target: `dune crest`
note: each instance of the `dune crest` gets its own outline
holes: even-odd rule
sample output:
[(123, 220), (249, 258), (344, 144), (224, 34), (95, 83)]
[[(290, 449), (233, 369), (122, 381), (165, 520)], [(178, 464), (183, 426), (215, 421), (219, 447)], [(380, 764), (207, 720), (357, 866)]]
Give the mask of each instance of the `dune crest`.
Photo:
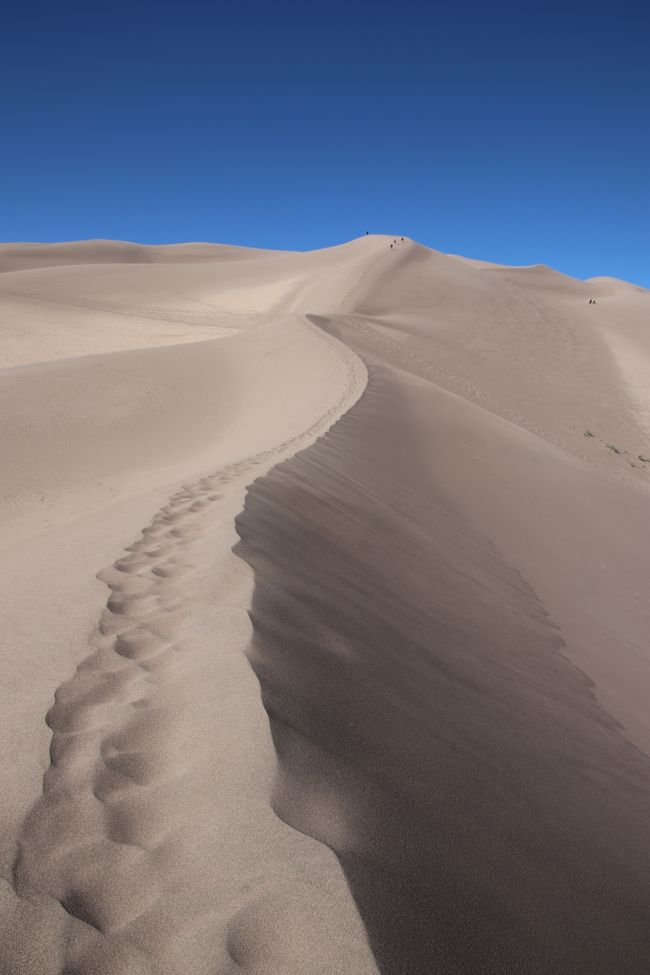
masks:
[(369, 235), (340, 246), (299, 254), (195, 244), (153, 248), (112, 241), (0, 246), (0, 327), (4, 338), (0, 385), (0, 446), (12, 460), (0, 473), (2, 508), (3, 671), (0, 734), (13, 759), (3, 765), (0, 912), (0, 967), (17, 975), (233, 973), (276, 975), (532, 972), (574, 975), (647, 970), (649, 765), (650, 619), (643, 581), (650, 575), (650, 452), (643, 378), (648, 349), (646, 292), (600, 280), (581, 282), (545, 267), (506, 268), (445, 255), (398, 236)]

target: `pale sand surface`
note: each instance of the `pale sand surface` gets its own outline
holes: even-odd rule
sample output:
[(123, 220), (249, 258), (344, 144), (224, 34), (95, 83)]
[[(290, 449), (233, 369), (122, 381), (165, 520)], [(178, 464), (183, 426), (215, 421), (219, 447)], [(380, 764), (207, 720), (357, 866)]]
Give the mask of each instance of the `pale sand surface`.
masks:
[(650, 293), (610, 278), (579, 282), (543, 266), (507, 269), (372, 235), (335, 248), (295, 255), (200, 244), (153, 248), (104, 240), (56, 245), (0, 245), (0, 497), (2, 501), (2, 591), (0, 971), (20, 975), (111, 973), (377, 973), (644, 973), (650, 970), (650, 652), (650, 525), (648, 408)]

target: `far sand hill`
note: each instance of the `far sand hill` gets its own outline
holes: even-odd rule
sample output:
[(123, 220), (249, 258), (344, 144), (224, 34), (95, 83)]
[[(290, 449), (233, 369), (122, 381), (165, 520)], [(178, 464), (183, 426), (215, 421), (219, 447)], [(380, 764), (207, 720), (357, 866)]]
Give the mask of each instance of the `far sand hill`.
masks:
[(306, 253), (268, 252), (204, 244), (155, 247), (108, 241), (0, 246), (0, 494), (2, 501), (0, 739), (5, 747), (1, 788), (0, 971), (13, 975), (489, 975), (646, 975), (650, 968), (650, 600), (650, 292), (612, 278), (579, 281), (542, 266), (510, 268), (438, 253), (399, 237), (369, 236), (338, 247)]

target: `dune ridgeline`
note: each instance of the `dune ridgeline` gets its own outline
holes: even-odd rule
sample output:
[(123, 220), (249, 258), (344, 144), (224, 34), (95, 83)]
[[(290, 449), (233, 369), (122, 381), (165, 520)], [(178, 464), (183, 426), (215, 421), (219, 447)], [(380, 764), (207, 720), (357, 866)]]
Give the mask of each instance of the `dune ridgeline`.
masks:
[(199, 244), (153, 247), (108, 241), (0, 246), (1, 635), (0, 972), (15, 975), (648, 975), (650, 963), (650, 292), (615, 279), (576, 280), (543, 266), (510, 268), (439, 253), (406, 239), (372, 235), (322, 251), (291, 253)]

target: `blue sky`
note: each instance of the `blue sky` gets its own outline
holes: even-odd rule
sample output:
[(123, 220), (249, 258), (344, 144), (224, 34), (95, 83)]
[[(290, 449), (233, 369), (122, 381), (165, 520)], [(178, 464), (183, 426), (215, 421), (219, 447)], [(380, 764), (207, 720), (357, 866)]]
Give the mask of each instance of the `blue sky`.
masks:
[(435, 248), (506, 263), (544, 262), (579, 277), (608, 273), (650, 286), (650, 6), (644, 3), (474, 3), (442, 5), (406, 2), (271, 2), (81, 3), (15, 3), (5, 16), (0, 43), (1, 122), (0, 129), (0, 240), (55, 240), (104, 237), (151, 242), (204, 240), (293, 249), (327, 246), (370, 231), (405, 234)]

